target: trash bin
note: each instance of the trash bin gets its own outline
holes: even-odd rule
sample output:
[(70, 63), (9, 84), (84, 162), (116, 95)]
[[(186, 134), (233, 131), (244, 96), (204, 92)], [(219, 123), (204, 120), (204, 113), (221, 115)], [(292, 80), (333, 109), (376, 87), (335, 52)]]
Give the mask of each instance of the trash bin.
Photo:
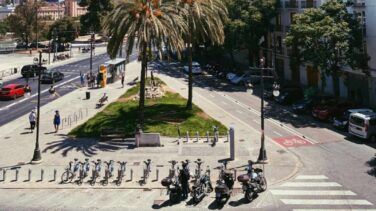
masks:
[(87, 100), (90, 99), (90, 92), (86, 92), (86, 98)]

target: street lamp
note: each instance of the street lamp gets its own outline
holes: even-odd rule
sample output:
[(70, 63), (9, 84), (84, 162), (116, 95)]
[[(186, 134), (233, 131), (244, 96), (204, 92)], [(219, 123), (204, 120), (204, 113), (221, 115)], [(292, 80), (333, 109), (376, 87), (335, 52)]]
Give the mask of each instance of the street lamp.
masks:
[(90, 33), (91, 36), (90, 41), (90, 73), (92, 73), (92, 64), (93, 48), (93, 43), (95, 39), (95, 34), (92, 30)]
[[(38, 95), (37, 106), (37, 110), (36, 135), (36, 142), (33, 157), (31, 161), (32, 165), (33, 164), (41, 163), (42, 161), (41, 153), (39, 147), (39, 137), (40, 113), (40, 94), (41, 90), (40, 89), (41, 77), (42, 71), (41, 73), (42, 67), (42, 51), (39, 51), (39, 59), (38, 78)], [(38, 61), (35, 61), (35, 63), (36, 65)]]

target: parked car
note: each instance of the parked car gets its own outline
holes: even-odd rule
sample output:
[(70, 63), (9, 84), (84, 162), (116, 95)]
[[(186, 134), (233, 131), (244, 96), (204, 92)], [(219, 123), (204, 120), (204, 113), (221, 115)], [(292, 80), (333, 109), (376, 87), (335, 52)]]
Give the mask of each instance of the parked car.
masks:
[[(192, 73), (195, 74), (201, 74), (202, 72), (202, 70), (199, 63), (194, 61), (192, 63)], [(189, 66), (187, 65), (184, 66), (184, 71), (187, 73), (189, 73)]]
[(376, 113), (372, 112), (366, 112), (362, 113), (352, 113), (350, 114), (349, 123), (349, 130), (348, 130), (350, 134), (358, 137), (364, 139), (369, 139), (374, 142), (376, 141)]
[(302, 99), (303, 97), (303, 92), (301, 88), (288, 88), (280, 90), (280, 95), (276, 97), (275, 96), (275, 101), (280, 104), (285, 105), (289, 105)]
[(347, 110), (353, 108), (357, 107), (356, 106), (353, 102), (349, 101), (343, 101), (334, 100), (330, 101), (327, 101), (327, 102), (313, 107), (312, 114), (313, 117), (323, 121), (332, 121), (334, 117), (338, 116), (342, 114)]
[(41, 83), (54, 83), (58, 81), (63, 80), (64, 76), (64, 74), (58, 71), (54, 70), (50, 70), (46, 71), (46, 72), (42, 74), (41, 79)]
[(294, 113), (303, 114), (311, 114), (313, 107), (326, 101), (334, 99), (332, 96), (322, 95), (315, 95), (317, 96), (313, 96), (308, 99), (301, 100), (297, 102), (292, 105), (292, 109)]
[(350, 109), (345, 111), (342, 115), (335, 117), (334, 116), (333, 122), (333, 126), (339, 129), (348, 131), (349, 122), (349, 118), (351, 113), (369, 113), (374, 111), (372, 109), (364, 108), (360, 108), (358, 109)]
[(26, 43), (22, 42), (18, 43), (17, 42), (16, 49), (24, 49), (28, 48), (28, 45)]
[(3, 86), (0, 91), (0, 98), (15, 99), (18, 97), (24, 96), (25, 91), (24, 88), (25, 88), (24, 85), (18, 84), (8, 84), (10, 85)]
[(26, 65), (22, 67), (21, 72), (22, 77), (33, 77), (39, 74), (40, 70), (42, 73), (43, 74), (46, 70), (46, 68), (42, 66), (41, 68), (39, 65)]

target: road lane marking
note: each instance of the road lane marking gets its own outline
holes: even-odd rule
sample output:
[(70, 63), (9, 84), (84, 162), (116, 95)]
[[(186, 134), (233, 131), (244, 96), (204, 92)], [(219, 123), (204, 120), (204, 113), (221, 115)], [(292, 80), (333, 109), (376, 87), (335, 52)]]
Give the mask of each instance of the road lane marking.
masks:
[(327, 179), (329, 178), (324, 175), (300, 175), (295, 178), (296, 179), (307, 179), (312, 180), (316, 179), (319, 180), (323, 179)]
[(281, 187), (341, 187), (341, 185), (335, 182), (289, 182), (282, 184)]
[(275, 131), (273, 131), (273, 133), (279, 136), (283, 136), (283, 135)]
[(282, 202), (289, 205), (373, 205), (373, 204), (366, 200), (349, 200), (343, 199), (345, 200), (337, 199), (281, 199)]
[(292, 196), (290, 195), (303, 196), (303, 195), (310, 196), (327, 196), (325, 195), (331, 196), (335, 196), (339, 195), (344, 196), (352, 196), (356, 195), (355, 193), (351, 191), (339, 190), (270, 190), (273, 195), (287, 195)]

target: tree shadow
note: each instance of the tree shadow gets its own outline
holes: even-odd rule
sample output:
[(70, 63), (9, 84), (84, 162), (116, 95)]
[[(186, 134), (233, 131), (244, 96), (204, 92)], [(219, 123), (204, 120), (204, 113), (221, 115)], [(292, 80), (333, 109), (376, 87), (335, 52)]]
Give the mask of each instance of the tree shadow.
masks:
[(97, 141), (99, 140), (89, 139), (66, 138), (62, 140), (47, 143), (48, 146), (43, 150), (43, 154), (49, 152), (53, 154), (60, 152), (65, 157), (68, 155), (69, 151), (75, 150), (76, 152), (80, 152), (87, 157), (91, 157), (97, 155), (98, 151), (102, 151), (111, 152), (124, 149), (134, 149), (134, 143), (128, 142), (111, 141), (101, 142)]
[(376, 177), (376, 155), (375, 153), (375, 157), (372, 158), (368, 161), (365, 163), (371, 168), (366, 172), (370, 175)]

